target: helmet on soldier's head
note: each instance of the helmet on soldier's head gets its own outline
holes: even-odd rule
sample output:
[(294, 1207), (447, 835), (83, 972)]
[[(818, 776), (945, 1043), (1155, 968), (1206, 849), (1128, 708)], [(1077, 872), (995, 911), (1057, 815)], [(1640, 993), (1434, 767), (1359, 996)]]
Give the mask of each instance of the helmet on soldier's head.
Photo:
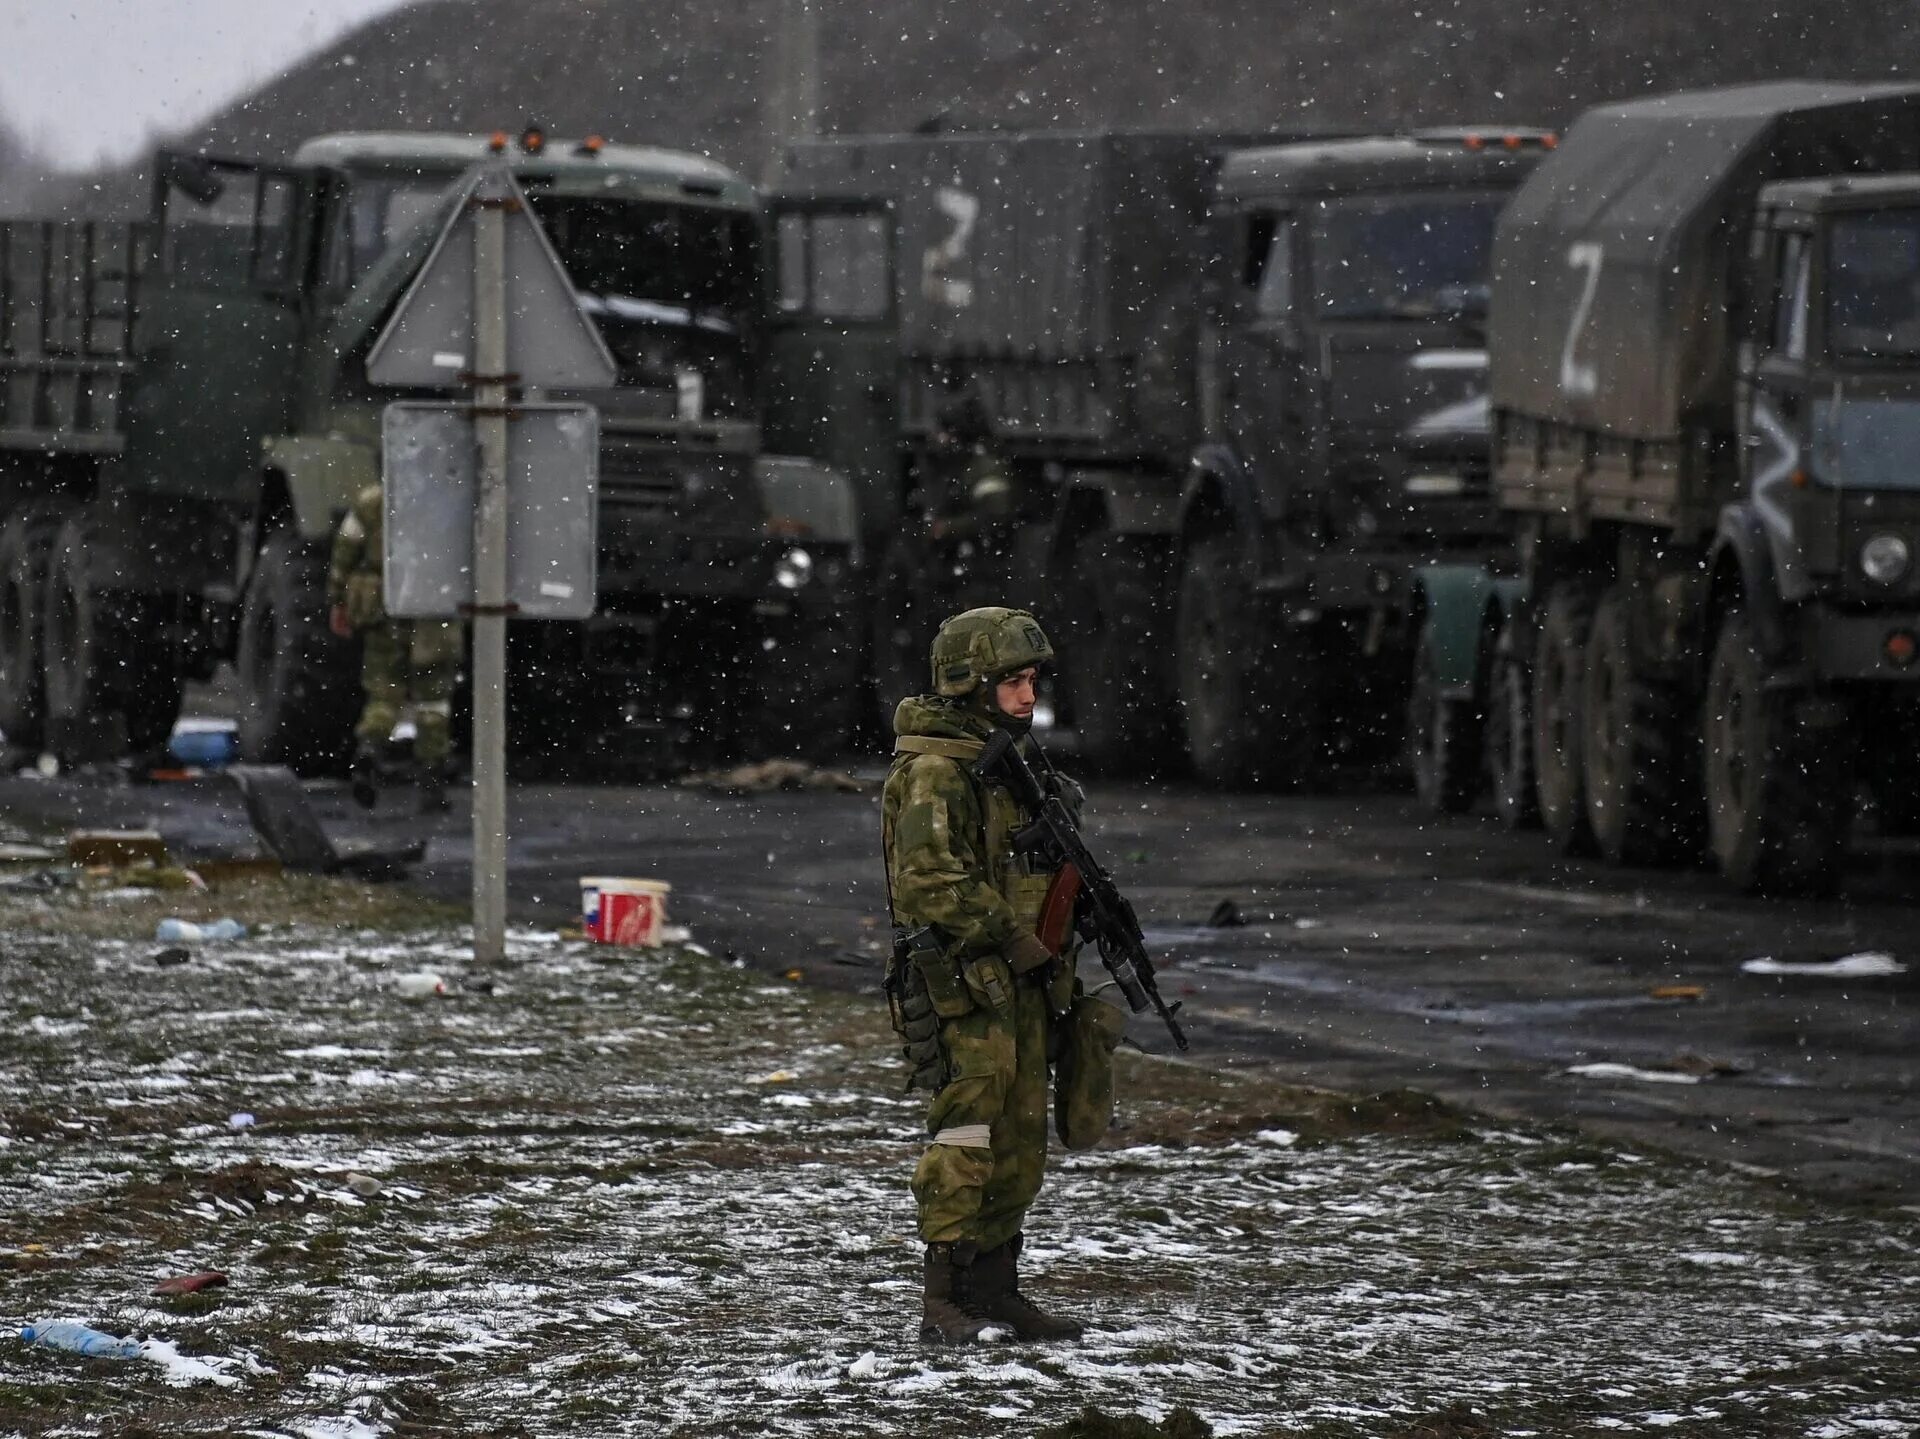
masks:
[(1055, 651), (1033, 615), (1027, 611), (996, 606), (972, 609), (944, 621), (931, 648), (932, 683), (935, 693), (948, 698), (963, 697), (1014, 672), (1052, 660)]

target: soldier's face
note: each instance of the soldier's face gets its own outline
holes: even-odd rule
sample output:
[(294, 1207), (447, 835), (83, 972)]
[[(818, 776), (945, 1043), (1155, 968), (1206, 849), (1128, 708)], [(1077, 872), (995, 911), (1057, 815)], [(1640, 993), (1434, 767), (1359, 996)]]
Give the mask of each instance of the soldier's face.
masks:
[(1003, 678), (996, 684), (995, 703), (1000, 712), (1012, 719), (1021, 720), (1031, 719), (1036, 703), (1035, 688), (1038, 668), (1030, 667)]

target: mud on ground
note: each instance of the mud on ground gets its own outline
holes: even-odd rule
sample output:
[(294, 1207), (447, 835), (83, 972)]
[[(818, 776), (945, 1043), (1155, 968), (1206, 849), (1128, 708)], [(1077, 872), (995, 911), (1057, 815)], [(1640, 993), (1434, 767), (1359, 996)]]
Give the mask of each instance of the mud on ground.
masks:
[[(261, 881), (256, 892), (211, 891), (198, 912), (287, 925), (158, 969), (146, 898), (60, 908), (59, 896), (0, 897), (0, 1319), (72, 1318), (177, 1345), (171, 1364), (85, 1360), (0, 1340), (0, 1434), (913, 1435), (936, 1433), (1354, 1435), (1894, 1434), (1920, 1423), (1920, 1265), (1911, 1215), (1835, 1213), (1744, 1179), (1548, 1133), (1489, 1127), (1412, 1093), (1352, 1098), (1289, 1085), (1269, 1067), (1217, 1071), (1122, 1053), (1122, 1123), (1095, 1153), (1060, 1156), (1030, 1228), (1031, 1285), (1092, 1322), (1079, 1345), (930, 1353), (913, 1343), (917, 1252), (904, 1180), (919, 1145), (919, 1100), (902, 1096), (876, 1002), (768, 978), (693, 949), (641, 955), (523, 929), (504, 975), (474, 975), (461, 936), (405, 892)], [(157, 1279), (208, 1267), (230, 1274), (230, 1287), (174, 1300), (148, 1296)], [(395, 976), (426, 968), (447, 978), (446, 997), (404, 1000)], [(371, 1198), (347, 1187), (353, 1171), (383, 1182)]]

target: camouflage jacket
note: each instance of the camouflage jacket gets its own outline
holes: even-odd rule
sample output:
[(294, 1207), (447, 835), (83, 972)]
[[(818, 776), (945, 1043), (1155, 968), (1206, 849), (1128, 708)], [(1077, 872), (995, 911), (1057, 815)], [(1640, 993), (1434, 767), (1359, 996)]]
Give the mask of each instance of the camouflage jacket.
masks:
[(346, 606), (349, 622), (357, 629), (379, 623), (385, 619), (382, 596), (383, 542), (383, 497), (379, 485), (365, 487), (358, 493), (334, 535), (328, 576), (327, 599), (329, 607)]
[(895, 732), (900, 738), (938, 741), (956, 753), (897, 752), (883, 791), (883, 839), (896, 923), (910, 927), (933, 924), (963, 958), (1000, 951), (1023, 929), (1031, 933), (1052, 874), (1038, 872), (1012, 848), (1012, 834), (1030, 818), (1003, 788), (983, 786), (968, 770), (973, 755), (993, 732), (991, 722), (955, 701), (925, 695), (902, 701), (895, 715)]

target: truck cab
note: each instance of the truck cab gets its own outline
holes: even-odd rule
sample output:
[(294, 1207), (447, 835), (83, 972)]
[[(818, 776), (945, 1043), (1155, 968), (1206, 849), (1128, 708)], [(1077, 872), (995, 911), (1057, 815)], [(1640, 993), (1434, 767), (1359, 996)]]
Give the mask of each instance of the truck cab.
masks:
[[(1843, 606), (1920, 599), (1920, 470), (1914, 463), (1920, 451), (1920, 174), (1782, 181), (1761, 190), (1750, 250), (1755, 284), (1739, 363), (1744, 400), (1739, 418), (1746, 488), (1766, 537), (1782, 598), (1790, 603), (1817, 598)], [(1846, 641), (1847, 655), (1826, 652), (1809, 658), (1844, 670), (1885, 661), (1892, 638), (1872, 623)]]
[[(327, 633), (321, 580), (333, 527), (356, 492), (380, 479), (379, 415), (389, 401), (445, 393), (381, 390), (367, 383), (364, 358), (439, 235), (465, 172), (480, 162), (507, 160), (620, 369), (613, 388), (544, 398), (588, 401), (599, 409), (599, 612), (591, 621), (516, 624), (511, 646), (525, 740), (560, 745), (634, 726), (764, 751), (837, 744), (845, 726), (819, 712), (818, 692), (835, 693), (843, 596), (858, 540), (852, 494), (844, 478), (820, 465), (761, 452), (763, 224), (757, 193), (741, 178), (701, 157), (586, 138), (561, 141), (530, 125), (516, 136), (353, 133), (311, 139), (284, 165), (162, 154), (152, 220), (129, 226), (23, 232), (52, 275), (75, 240), (113, 260), (75, 269), (85, 364), (110, 374), (112, 399), (63, 422), (60, 406), (32, 401), (37, 452), (71, 451), (71, 464), (15, 466), (7, 503), (20, 516), (4, 610), (9, 671), (47, 670), (44, 709), (124, 714), (120, 744), (140, 750), (166, 735), (183, 679), (232, 658), (247, 699), (240, 740), (249, 758), (325, 768), (343, 757), (359, 698), (351, 646)], [(35, 352), (29, 372), (50, 395), (79, 361)], [(8, 313), (25, 313), (37, 292), (24, 264), (0, 289)], [(10, 728), (37, 735), (44, 717), (21, 704)], [(584, 702), (554, 706), (556, 691)]]
[[(1209, 221), (1200, 387), (1206, 445), (1195, 457), (1181, 524), (1188, 613), (1181, 644), (1192, 660), (1183, 690), (1195, 763), (1203, 775), (1227, 783), (1304, 770), (1319, 755), (1363, 754), (1399, 740), (1418, 569), (1461, 554), (1477, 560), (1505, 543), (1489, 489), (1485, 325), (1492, 234), (1506, 198), (1554, 143), (1545, 131), (1427, 130), (1408, 135), (1324, 140), (1244, 150), (1224, 160)], [(1255, 674), (1247, 662), (1261, 630), (1277, 636)], [(1275, 752), (1273, 719), (1290, 739)]]

